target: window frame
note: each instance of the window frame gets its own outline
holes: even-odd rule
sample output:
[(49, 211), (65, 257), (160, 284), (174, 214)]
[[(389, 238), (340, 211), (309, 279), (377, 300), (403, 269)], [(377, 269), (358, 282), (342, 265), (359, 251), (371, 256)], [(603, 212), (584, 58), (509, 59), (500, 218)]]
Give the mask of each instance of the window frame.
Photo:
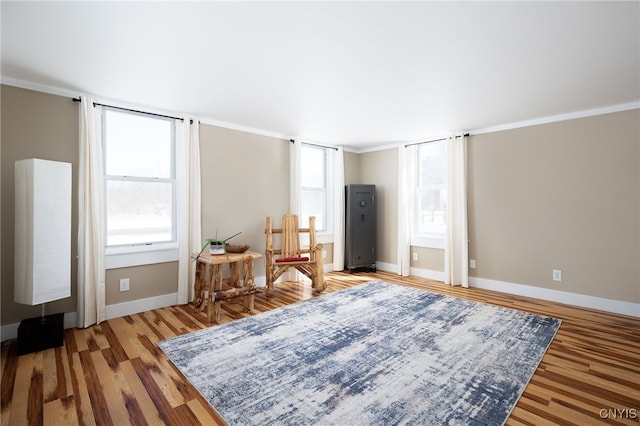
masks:
[[(323, 229), (316, 228), (316, 234), (318, 242), (327, 243), (333, 242), (334, 196), (334, 179), (335, 175), (334, 170), (335, 165), (330, 150), (335, 148), (316, 145), (302, 142), (300, 150), (309, 149), (315, 149), (323, 152), (324, 168), (324, 185), (322, 188), (314, 187), (304, 187), (302, 183), (303, 182), (302, 175), (304, 171), (302, 164), (300, 170), (301, 174), (300, 193), (300, 211), (302, 216), (303, 207), (302, 205), (303, 199), (302, 195), (305, 191), (312, 192), (317, 192), (322, 191), (324, 194), (323, 212), (325, 220)], [(303, 224), (308, 227), (307, 218), (301, 218)]]
[(420, 178), (422, 170), (421, 158), (421, 149), (428, 144), (419, 145), (415, 151), (415, 158), (413, 159), (415, 170), (415, 175), (412, 184), (413, 200), (412, 215), (411, 219), (412, 223), (411, 228), (411, 245), (420, 247), (431, 248), (444, 249), (445, 245), (447, 229), (447, 220), (448, 164), (447, 158), (448, 154), (448, 145), (444, 139), (443, 141), (437, 141), (427, 143), (429, 144), (440, 144), (444, 146), (445, 153), (443, 161), (445, 178), (442, 189), (444, 200), (444, 205), (443, 216), (444, 222), (439, 230), (428, 230), (420, 229), (419, 222), (419, 218), (422, 213), (421, 208), (421, 199), (420, 195), (422, 187)]
[[(102, 140), (104, 156), (104, 172), (105, 198), (104, 202), (105, 220), (105, 250), (106, 260), (105, 265), (106, 269), (110, 269), (167, 262), (177, 261), (179, 256), (178, 251), (178, 217), (177, 206), (178, 188), (177, 165), (177, 138), (176, 119), (148, 112), (127, 110), (117, 107), (103, 106), (101, 121), (102, 121)], [(171, 240), (165, 241), (149, 241), (134, 243), (107, 245), (108, 208), (107, 185), (110, 182), (161, 182), (170, 184), (172, 201), (171, 212)], [(108, 141), (107, 128), (107, 117), (109, 112), (132, 115), (167, 121), (170, 125), (170, 177), (107, 175), (107, 157), (106, 153)]]

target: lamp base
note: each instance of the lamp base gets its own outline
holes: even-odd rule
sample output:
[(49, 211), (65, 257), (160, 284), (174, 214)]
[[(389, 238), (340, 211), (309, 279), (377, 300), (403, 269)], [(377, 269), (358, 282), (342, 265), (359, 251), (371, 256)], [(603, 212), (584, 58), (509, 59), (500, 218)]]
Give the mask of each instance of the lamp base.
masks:
[(22, 320), (18, 328), (17, 345), (17, 355), (21, 355), (57, 347), (62, 346), (64, 341), (64, 313), (58, 313), (39, 317)]

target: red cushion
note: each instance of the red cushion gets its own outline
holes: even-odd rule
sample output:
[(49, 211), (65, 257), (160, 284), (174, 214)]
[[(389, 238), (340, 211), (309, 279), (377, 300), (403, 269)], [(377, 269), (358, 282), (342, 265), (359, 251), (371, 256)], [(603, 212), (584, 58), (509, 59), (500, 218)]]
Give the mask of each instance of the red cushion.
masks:
[(274, 261), (277, 263), (296, 262), (305, 261), (309, 261), (309, 257), (288, 257), (284, 258), (279, 258)]

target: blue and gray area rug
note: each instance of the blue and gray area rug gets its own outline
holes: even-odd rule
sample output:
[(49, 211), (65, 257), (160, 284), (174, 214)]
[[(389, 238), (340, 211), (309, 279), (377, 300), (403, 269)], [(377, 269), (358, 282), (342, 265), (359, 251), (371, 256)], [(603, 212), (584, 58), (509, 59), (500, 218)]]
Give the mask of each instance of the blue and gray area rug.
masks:
[(239, 320), (159, 342), (159, 346), (212, 406), (230, 425), (499, 425), (504, 424), (558, 330), (560, 320), (381, 282), (374, 281)]

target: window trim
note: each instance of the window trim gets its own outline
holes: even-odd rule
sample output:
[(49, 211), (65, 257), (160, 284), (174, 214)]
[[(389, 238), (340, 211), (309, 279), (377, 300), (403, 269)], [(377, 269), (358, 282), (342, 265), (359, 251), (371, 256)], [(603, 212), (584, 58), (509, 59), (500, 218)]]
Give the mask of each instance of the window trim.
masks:
[(136, 266), (177, 261), (179, 260), (178, 247), (178, 242), (174, 243), (158, 243), (146, 246), (120, 246), (116, 248), (112, 247), (105, 249), (106, 260), (105, 263), (105, 269), (112, 269)]
[[(324, 206), (325, 228), (321, 230), (316, 229), (316, 235), (318, 242), (329, 243), (333, 243), (333, 224), (334, 208), (333, 204), (334, 196), (334, 163), (333, 158), (330, 154), (330, 148), (302, 142), (301, 149), (314, 149), (321, 150), (324, 155), (324, 188), (312, 187), (303, 187), (302, 183), (299, 189), (301, 194), (307, 188), (308, 191), (316, 190), (324, 192)], [(300, 208), (302, 212), (302, 204)]]
[[(105, 213), (105, 269), (112, 269), (144, 265), (177, 261), (179, 260), (178, 231), (178, 207), (177, 146), (177, 133), (176, 118), (141, 111), (125, 110), (117, 107), (103, 106), (102, 115), (102, 137), (103, 149), (105, 153), (107, 144), (106, 117), (108, 112), (112, 111), (124, 114), (143, 116), (166, 121), (170, 123), (171, 139), (170, 145), (171, 169), (169, 178), (130, 176), (107, 175), (107, 155), (104, 156), (104, 167), (105, 201), (104, 205)], [(106, 236), (108, 219), (107, 214), (106, 189), (107, 181), (144, 182), (165, 182), (171, 184), (172, 198), (172, 220), (171, 241), (162, 241), (128, 244), (108, 245)]]
[[(420, 174), (420, 146), (415, 151), (415, 158), (413, 159), (415, 170), (415, 174), (412, 185), (413, 197), (416, 202), (413, 202), (411, 222), (412, 220), (410, 243), (412, 246), (441, 249), (445, 249), (446, 236), (448, 225), (446, 221), (446, 206), (445, 208), (444, 229), (440, 232), (418, 231), (416, 226), (419, 215), (419, 198), (418, 194), (419, 190)], [(445, 142), (435, 141), (429, 143), (444, 143), (446, 151), (449, 149)], [(445, 190), (448, 191), (447, 185), (445, 185)], [(448, 168), (447, 163), (444, 168)]]
[(445, 249), (445, 237), (441, 237), (433, 234), (422, 234), (420, 235), (412, 235), (410, 242), (411, 246), (440, 249)]

